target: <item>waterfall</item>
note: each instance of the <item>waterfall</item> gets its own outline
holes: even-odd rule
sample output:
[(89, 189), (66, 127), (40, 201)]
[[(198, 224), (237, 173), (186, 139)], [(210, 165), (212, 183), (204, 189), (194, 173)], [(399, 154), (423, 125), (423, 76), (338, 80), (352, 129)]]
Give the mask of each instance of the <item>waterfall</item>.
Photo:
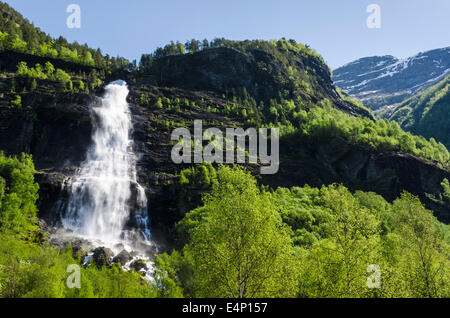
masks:
[(78, 235), (99, 241), (107, 246), (112, 246), (119, 244), (124, 244), (133, 239), (130, 234), (132, 231), (126, 230), (127, 223), (133, 218), (132, 222), (144, 236), (144, 240), (150, 240), (150, 233), (148, 228), (147, 201), (144, 189), (137, 181), (136, 158), (133, 152), (133, 141), (131, 137), (132, 125), (129, 106), (126, 100), (129, 91), (127, 85), (124, 81), (115, 81), (106, 86), (104, 96), (99, 106), (94, 106), (93, 109), (97, 122), (92, 138), (93, 143), (84, 162), (77, 173), (69, 181), (69, 190), (70, 196), (65, 212), (61, 218), (63, 227), (71, 230)]

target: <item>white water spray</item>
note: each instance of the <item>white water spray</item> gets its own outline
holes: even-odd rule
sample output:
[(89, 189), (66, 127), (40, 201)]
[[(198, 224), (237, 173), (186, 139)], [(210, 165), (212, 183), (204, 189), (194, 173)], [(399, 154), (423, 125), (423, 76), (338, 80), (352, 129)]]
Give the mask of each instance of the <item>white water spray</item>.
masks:
[(76, 175), (70, 181), (70, 197), (66, 211), (62, 218), (62, 227), (73, 230), (77, 235), (96, 240), (109, 247), (119, 244), (127, 246), (135, 237), (130, 237), (130, 231), (123, 231), (131, 215), (135, 218), (134, 222), (138, 227), (147, 242), (150, 238), (150, 233), (147, 226), (147, 201), (144, 190), (137, 181), (136, 170), (136, 159), (132, 149), (134, 144), (131, 138), (132, 123), (128, 104), (126, 100), (129, 91), (125, 82), (117, 81), (106, 86), (101, 105), (92, 109), (98, 117), (98, 123), (93, 134), (93, 144), (87, 155), (87, 158)]

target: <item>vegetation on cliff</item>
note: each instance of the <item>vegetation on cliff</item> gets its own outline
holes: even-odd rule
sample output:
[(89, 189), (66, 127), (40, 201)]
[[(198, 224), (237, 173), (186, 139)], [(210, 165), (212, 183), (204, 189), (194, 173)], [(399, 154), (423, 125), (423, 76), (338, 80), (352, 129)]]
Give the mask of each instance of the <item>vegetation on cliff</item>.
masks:
[(450, 118), (448, 114), (450, 113), (450, 75), (444, 79), (423, 92), (416, 95), (395, 106), (395, 109), (393, 113), (386, 112), (383, 116), (392, 121), (398, 122), (402, 129), (427, 138), (433, 138), (442, 143), (448, 148), (450, 147)]

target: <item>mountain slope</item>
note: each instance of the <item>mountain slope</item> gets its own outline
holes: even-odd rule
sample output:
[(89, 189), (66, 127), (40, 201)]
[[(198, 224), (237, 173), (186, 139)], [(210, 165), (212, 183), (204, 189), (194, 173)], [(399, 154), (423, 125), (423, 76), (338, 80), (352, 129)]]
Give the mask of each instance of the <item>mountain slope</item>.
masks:
[(446, 145), (447, 148), (450, 148), (450, 76), (448, 76), (437, 84), (397, 105), (395, 105), (390, 109), (386, 110), (382, 116), (391, 120), (397, 121), (405, 131), (409, 131), (415, 134), (422, 135), (428, 138), (434, 137), (438, 141)]
[(351, 95), (361, 100), (369, 108), (376, 110), (384, 106), (391, 105), (402, 101), (421, 91), (443, 79), (448, 74), (450, 74), (450, 47), (448, 47), (424, 52), (405, 59), (398, 59), (392, 56), (382, 56), (368, 57), (357, 60), (339, 68), (333, 71), (333, 80), (336, 85), (345, 90)]
[(353, 115), (360, 115), (366, 117), (373, 117), (368, 111), (356, 103), (342, 97), (337, 91), (330, 78), (331, 74), (330, 70), (320, 55), (306, 46), (291, 40), (282, 39), (277, 41), (231, 41), (223, 39), (215, 39), (208, 47), (200, 51), (159, 57), (155, 57), (150, 66), (143, 70), (143, 83), (166, 87), (175, 87), (183, 89), (212, 91), (219, 94), (223, 94), (228, 98), (239, 97), (254, 100), (258, 108), (261, 102), (267, 106), (273, 101), (289, 100), (300, 101), (313, 105), (322, 100), (329, 99), (334, 107)]
[[(444, 178), (450, 179), (448, 168), (449, 154), (447, 150), (431, 143), (422, 138), (405, 133), (396, 124), (374, 119), (369, 111), (333, 85), (329, 68), (318, 54), (306, 46), (291, 40), (265, 41), (232, 41), (217, 39), (200, 50), (187, 52), (178, 44), (179, 50), (171, 50), (173, 45), (166, 46), (168, 50), (150, 55), (138, 68), (129, 62), (119, 63), (114, 67), (97, 65), (104, 73), (103, 82), (123, 78), (129, 82), (131, 111), (134, 128), (133, 135), (138, 156), (138, 181), (145, 186), (149, 199), (151, 225), (155, 233), (161, 229), (170, 232), (174, 223), (199, 202), (188, 197), (175, 200), (170, 185), (188, 165), (175, 165), (171, 159), (171, 131), (178, 127), (193, 128), (194, 119), (202, 119), (205, 127), (281, 127), (281, 160), (278, 174), (261, 178), (261, 182), (272, 187), (302, 185), (320, 186), (335, 182), (344, 184), (354, 190), (362, 189), (376, 192), (393, 201), (404, 189), (418, 196), (442, 221), (449, 222), (450, 206), (437, 200), (443, 190), (440, 184)], [(0, 90), (0, 149), (7, 154), (30, 153), (39, 172), (37, 178), (40, 184), (39, 215), (53, 223), (58, 222), (55, 204), (67, 198), (62, 186), (65, 180), (71, 177), (84, 159), (90, 144), (95, 117), (91, 111), (103, 89), (91, 85), (85, 64), (72, 61), (56, 62), (60, 55), (53, 58), (28, 50), (20, 54), (8, 52), (0, 56), (5, 62), (1, 63)], [(71, 85), (62, 85), (50, 76), (43, 76), (41, 67), (49, 61), (67, 72)], [(35, 69), (20, 73), (14, 71), (20, 59)], [(246, 165), (254, 172), (260, 171), (258, 166)], [(413, 175), (408, 174), (411, 169), (418, 172)]]

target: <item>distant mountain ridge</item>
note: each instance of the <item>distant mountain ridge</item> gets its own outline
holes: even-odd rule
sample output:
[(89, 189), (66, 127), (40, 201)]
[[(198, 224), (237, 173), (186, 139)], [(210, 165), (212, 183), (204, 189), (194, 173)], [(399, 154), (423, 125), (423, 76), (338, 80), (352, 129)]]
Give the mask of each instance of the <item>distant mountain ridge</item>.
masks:
[(365, 105), (373, 110), (376, 110), (386, 106), (401, 102), (435, 84), (443, 79), (446, 75), (450, 74), (450, 46), (443, 48), (437, 49), (417, 54), (411, 57), (404, 59), (399, 59), (390, 55), (369, 57), (362, 58), (347, 64), (333, 71), (333, 82), (339, 87), (345, 90), (351, 95), (361, 100)]

